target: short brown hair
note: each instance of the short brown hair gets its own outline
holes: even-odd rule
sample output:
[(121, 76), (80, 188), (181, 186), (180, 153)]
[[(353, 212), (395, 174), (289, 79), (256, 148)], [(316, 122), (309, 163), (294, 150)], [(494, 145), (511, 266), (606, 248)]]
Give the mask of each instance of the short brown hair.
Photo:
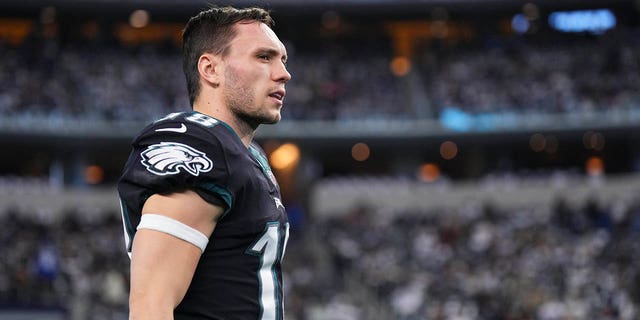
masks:
[(240, 9), (228, 6), (224, 7), (215, 7), (201, 12), (188, 21), (182, 33), (182, 49), (183, 69), (186, 79), (190, 102), (192, 106), (200, 91), (199, 74), (197, 65), (201, 55), (205, 53), (224, 54), (228, 51), (229, 43), (236, 36), (236, 31), (233, 27), (234, 24), (241, 21), (249, 21), (253, 20), (264, 23), (269, 27), (273, 27), (274, 23), (269, 12), (261, 8), (253, 7)]

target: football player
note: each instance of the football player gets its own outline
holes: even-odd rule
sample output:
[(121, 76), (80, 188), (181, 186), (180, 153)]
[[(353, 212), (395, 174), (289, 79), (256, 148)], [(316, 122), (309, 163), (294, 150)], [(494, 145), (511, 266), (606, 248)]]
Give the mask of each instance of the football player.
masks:
[(283, 295), (281, 275), (281, 264), (289, 234), (289, 224), (278, 186), (264, 153), (252, 140), (257, 127), (264, 123), (272, 124), (280, 121), (286, 83), (292, 78), (286, 67), (287, 51), (272, 29), (273, 21), (268, 12), (259, 8), (242, 9), (223, 7), (208, 9), (191, 18), (183, 31), (183, 66), (193, 112), (171, 113), (144, 128), (132, 143), (133, 149), (118, 185), (127, 249), (131, 258), (130, 305), (130, 319), (283, 319)]

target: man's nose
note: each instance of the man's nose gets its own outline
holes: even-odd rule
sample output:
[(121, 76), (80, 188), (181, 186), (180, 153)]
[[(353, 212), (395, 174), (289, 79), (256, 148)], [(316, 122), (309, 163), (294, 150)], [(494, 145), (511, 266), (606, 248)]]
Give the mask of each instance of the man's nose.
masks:
[(275, 81), (285, 83), (289, 81), (292, 77), (290, 73), (288, 71), (285, 64), (283, 63), (279, 63), (279, 65), (274, 72), (273, 76)]

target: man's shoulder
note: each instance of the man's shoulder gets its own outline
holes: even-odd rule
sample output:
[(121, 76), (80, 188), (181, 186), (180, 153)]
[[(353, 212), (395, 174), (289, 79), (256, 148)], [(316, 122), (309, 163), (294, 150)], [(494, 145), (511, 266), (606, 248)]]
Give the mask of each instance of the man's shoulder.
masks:
[(210, 116), (192, 111), (190, 112), (174, 112), (154, 121), (145, 127), (140, 134), (141, 137), (146, 134), (155, 133), (161, 134), (165, 133), (169, 134), (174, 133), (184, 134), (185, 133), (200, 133), (205, 132), (217, 126), (222, 124), (222, 122)]
[(209, 116), (195, 112), (176, 112), (157, 120), (145, 127), (133, 141), (130, 159), (125, 166), (125, 178), (129, 181), (135, 181), (141, 185), (145, 184), (151, 186), (157, 190), (169, 189), (194, 183), (194, 179), (200, 179), (221, 178), (227, 171), (227, 158), (234, 148), (225, 135), (224, 129), (219, 121)]
[(235, 134), (231, 128), (225, 123), (211, 116), (193, 111), (187, 112), (179, 112), (171, 113), (147, 125), (134, 139), (133, 143), (137, 145), (143, 145), (155, 140), (188, 141), (198, 140), (207, 142), (213, 144), (219, 143), (223, 146), (231, 147), (234, 143), (230, 143), (226, 140), (233, 140)]

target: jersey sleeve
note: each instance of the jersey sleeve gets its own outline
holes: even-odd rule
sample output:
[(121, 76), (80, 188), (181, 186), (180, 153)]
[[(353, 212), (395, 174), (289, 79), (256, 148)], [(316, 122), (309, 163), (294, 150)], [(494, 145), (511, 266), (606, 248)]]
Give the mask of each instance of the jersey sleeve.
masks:
[(196, 192), (206, 201), (224, 208), (226, 213), (233, 204), (233, 191), (229, 189), (228, 163), (222, 138), (216, 135), (216, 131), (188, 121), (160, 121), (145, 128), (132, 144), (133, 148), (118, 184), (118, 192), (120, 197), (126, 230), (128, 221), (129, 233), (132, 237), (139, 222), (142, 208), (146, 200), (153, 194), (163, 194), (188, 190), (192, 190)]

